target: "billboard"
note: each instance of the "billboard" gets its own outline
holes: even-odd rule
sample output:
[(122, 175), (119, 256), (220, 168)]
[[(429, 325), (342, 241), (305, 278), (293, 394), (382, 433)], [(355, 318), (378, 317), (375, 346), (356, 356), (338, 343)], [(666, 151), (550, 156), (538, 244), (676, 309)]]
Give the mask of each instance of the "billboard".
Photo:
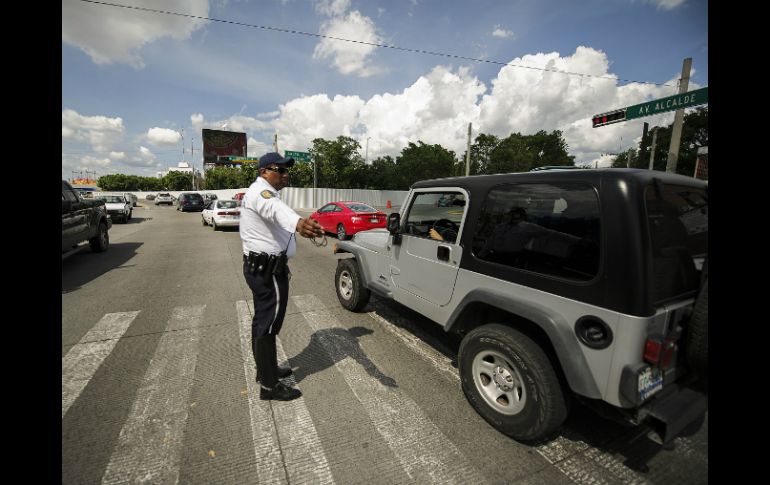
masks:
[(245, 157), (247, 154), (247, 141), (246, 134), (241, 132), (235, 132), (206, 129), (202, 129), (202, 135), (204, 163), (217, 163), (217, 156), (232, 156)]

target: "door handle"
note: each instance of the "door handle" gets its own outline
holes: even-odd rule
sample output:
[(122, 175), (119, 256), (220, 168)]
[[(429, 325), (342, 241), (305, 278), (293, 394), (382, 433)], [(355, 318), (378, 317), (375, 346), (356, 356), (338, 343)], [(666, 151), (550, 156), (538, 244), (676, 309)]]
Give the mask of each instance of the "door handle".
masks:
[(450, 252), (450, 248), (446, 246), (442, 246), (440, 245), (437, 249), (437, 257), (439, 260), (448, 261), (449, 259)]

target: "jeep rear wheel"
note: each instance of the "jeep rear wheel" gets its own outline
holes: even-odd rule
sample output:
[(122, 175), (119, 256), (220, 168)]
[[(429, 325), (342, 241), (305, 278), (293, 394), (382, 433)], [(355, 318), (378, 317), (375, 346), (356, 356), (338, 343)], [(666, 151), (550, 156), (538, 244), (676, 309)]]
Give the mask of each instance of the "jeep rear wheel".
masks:
[(338, 298), (342, 306), (348, 310), (356, 312), (364, 308), (370, 299), (371, 291), (363, 286), (362, 279), (356, 261), (351, 258), (339, 260), (335, 276), (335, 286)]
[(568, 413), (568, 403), (558, 377), (548, 357), (538, 344), (522, 333), (512, 328), (499, 324), (488, 324), (472, 330), (463, 340), (459, 349), (458, 358), (462, 388), (469, 402), (483, 418), (502, 433), (522, 441), (536, 441), (546, 438), (562, 424)]
[(708, 278), (706, 278), (695, 303), (693, 311), (687, 329), (686, 349), (687, 361), (693, 371), (705, 380), (707, 380), (708, 364)]

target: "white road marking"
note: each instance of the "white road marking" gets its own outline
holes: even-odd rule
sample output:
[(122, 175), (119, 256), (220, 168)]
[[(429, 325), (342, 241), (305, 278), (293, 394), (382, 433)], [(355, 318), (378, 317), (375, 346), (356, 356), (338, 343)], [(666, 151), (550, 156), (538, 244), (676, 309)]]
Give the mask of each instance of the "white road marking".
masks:
[(102, 484), (129, 483), (178, 483), (179, 466), (184, 427), (188, 416), (189, 401), (198, 353), (199, 327), (203, 319), (205, 304), (191, 307), (178, 307), (174, 309), (148, 368), (129, 415), (119, 435), (118, 443), (102, 478)]
[[(322, 332), (318, 334), (320, 342), (331, 356), (335, 366), (366, 411), (375, 427), (399, 461), (407, 475), (417, 483), (486, 483), (485, 479), (472, 465), (461, 452), (428, 418), (414, 401), (397, 389), (387, 387), (371, 376), (355, 360), (346, 357), (362, 352), (359, 347), (343, 340), (326, 336)], [(325, 307), (315, 295), (291, 296), (309, 325), (316, 332), (331, 328), (344, 329), (336, 317), (327, 310), (318, 310)], [(360, 361), (366, 358), (362, 355)]]
[(107, 356), (111, 353), (119, 340), (136, 317), (140, 311), (111, 313), (105, 315), (93, 328), (82, 337), (78, 344), (74, 345), (62, 359), (62, 418), (90, 381)]
[[(253, 302), (236, 301), (239, 324), (241, 348), (247, 385), (252, 433), (260, 483), (311, 483), (330, 484), (335, 483), (321, 443), (303, 397), (287, 402), (263, 401), (259, 399), (259, 386), (256, 382), (256, 372), (251, 345), (251, 326), (253, 311)], [(282, 363), (286, 361), (286, 355), (278, 338), (276, 344), (278, 361)], [(293, 386), (297, 386), (293, 376), (283, 381)]]

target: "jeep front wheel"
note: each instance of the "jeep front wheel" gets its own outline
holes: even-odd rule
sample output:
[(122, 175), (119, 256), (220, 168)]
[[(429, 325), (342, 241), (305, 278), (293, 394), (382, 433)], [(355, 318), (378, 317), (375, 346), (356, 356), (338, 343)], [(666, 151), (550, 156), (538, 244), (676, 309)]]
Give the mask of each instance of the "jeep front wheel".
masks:
[(515, 329), (499, 324), (488, 324), (472, 330), (463, 340), (459, 349), (458, 358), (462, 388), (469, 402), (484, 419), (501, 432), (519, 441), (536, 441), (546, 438), (562, 424), (568, 413), (568, 404), (558, 377), (545, 352), (531, 339)]
[(371, 294), (370, 290), (364, 287), (357, 263), (353, 258), (339, 260), (335, 276), (335, 286), (338, 298), (342, 306), (348, 310), (356, 312), (364, 308), (368, 302)]

